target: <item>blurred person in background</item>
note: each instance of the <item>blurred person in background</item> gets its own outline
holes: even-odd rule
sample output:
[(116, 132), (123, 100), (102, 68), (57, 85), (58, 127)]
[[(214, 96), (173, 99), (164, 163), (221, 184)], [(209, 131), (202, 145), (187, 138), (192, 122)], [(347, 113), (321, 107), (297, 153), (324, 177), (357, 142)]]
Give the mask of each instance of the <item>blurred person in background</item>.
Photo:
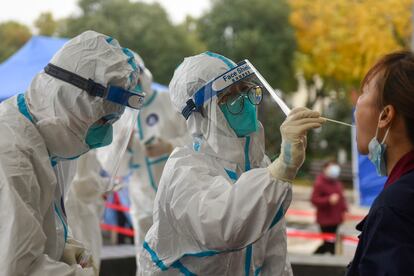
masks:
[(367, 154), (380, 176), (387, 176), (387, 180), (382, 191), (373, 202), (368, 214), (356, 227), (361, 232), (354, 258), (348, 267), (347, 276), (364, 275), (414, 275), (413, 259), (414, 255), (414, 110), (414, 53), (407, 51), (390, 53), (380, 59), (368, 72), (361, 83), (361, 94), (358, 99), (355, 111), (355, 119), (358, 151), (362, 154)]
[(191, 141), (191, 137), (188, 133), (184, 119), (172, 106), (169, 93), (165, 91), (161, 92), (152, 89), (152, 84), (153, 80), (152, 73), (146, 68), (143, 60), (138, 54), (134, 53), (134, 57), (142, 71), (138, 80), (138, 85), (141, 90), (145, 92), (146, 97), (138, 117), (135, 129), (123, 158), (124, 166), (130, 166), (125, 175), (125, 181), (128, 189), (130, 208), (130, 216), (133, 224), (134, 234), (134, 240), (137, 257), (142, 247), (145, 236), (153, 222), (153, 207), (159, 181), (168, 158), (174, 148)]
[[(316, 218), (322, 233), (336, 234), (338, 228), (344, 219), (344, 214), (347, 210), (347, 206), (344, 194), (342, 183), (338, 180), (341, 170), (339, 165), (333, 161), (329, 161), (324, 164), (322, 172), (317, 177), (315, 181), (311, 198), (312, 204), (316, 207), (317, 213)], [(335, 238), (331, 239), (324, 239), (323, 244), (318, 247), (314, 254), (322, 254), (326, 253), (335, 254)]]

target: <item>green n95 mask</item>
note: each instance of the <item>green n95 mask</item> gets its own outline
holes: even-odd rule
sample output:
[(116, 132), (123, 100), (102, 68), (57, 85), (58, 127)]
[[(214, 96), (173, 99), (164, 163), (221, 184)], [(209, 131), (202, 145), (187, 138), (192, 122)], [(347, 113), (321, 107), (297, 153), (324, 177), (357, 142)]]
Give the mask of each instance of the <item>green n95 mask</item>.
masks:
[[(257, 109), (255, 104), (252, 103), (248, 100), (249, 96), (241, 94), (235, 99), (229, 99), (224, 103), (219, 104), (221, 110), (230, 126), (234, 131), (238, 137), (244, 137), (258, 130)], [(235, 109), (240, 109), (240, 111), (235, 111)]]

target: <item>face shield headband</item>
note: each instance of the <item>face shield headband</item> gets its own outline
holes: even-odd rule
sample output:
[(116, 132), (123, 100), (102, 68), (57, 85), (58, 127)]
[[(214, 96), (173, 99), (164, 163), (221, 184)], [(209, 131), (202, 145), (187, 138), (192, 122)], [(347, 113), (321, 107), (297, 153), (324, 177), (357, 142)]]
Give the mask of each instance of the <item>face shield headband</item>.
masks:
[(45, 73), (53, 77), (73, 85), (87, 92), (90, 96), (99, 97), (112, 102), (138, 110), (143, 106), (144, 100), (144, 94), (140, 94), (135, 91), (127, 90), (121, 87), (117, 86), (109, 85), (106, 87), (96, 82), (91, 79), (86, 79), (76, 74), (54, 65), (49, 63), (44, 69)]
[(271, 86), (250, 62), (249, 60), (244, 60), (238, 63), (236, 67), (232, 68), (226, 72), (209, 82), (198, 90), (186, 103), (186, 105), (181, 112), (185, 119), (188, 119), (192, 112), (197, 111), (196, 112), (200, 111), (205, 102), (209, 101), (212, 97), (217, 96), (217, 97), (228, 91), (230, 86), (235, 85), (243, 81), (247, 81), (260, 86), (264, 90), (271, 94), (272, 96), (278, 103), (284, 113), (288, 114), (290, 110), (286, 105), (275, 93)]

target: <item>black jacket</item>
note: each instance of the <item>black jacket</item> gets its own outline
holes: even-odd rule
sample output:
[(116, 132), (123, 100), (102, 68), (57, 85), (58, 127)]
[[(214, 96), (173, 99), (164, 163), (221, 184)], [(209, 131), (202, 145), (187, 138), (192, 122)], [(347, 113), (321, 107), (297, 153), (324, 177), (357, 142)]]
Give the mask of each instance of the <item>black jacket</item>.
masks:
[(414, 170), (403, 176), (380, 193), (374, 202), (368, 214), (357, 226), (357, 230), (362, 231), (359, 237), (359, 243), (353, 260), (348, 266), (347, 276), (361, 275), (374, 276), (396, 275), (401, 276), (406, 275), (414, 276)]

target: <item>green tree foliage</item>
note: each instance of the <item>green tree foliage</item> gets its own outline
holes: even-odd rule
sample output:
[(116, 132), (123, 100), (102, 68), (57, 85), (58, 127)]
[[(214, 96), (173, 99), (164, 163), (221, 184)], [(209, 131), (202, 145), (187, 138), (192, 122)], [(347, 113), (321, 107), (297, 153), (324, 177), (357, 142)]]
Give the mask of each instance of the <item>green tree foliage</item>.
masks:
[(292, 61), (295, 49), (295, 42), (294, 31), (289, 22), (289, 7), (284, 0), (259, 0), (255, 1), (243, 0), (212, 0), (212, 9), (200, 18), (198, 28), (202, 39), (206, 42), (209, 50), (218, 52), (232, 59), (237, 62), (243, 59), (249, 59), (262, 73), (272, 86), (287, 90), (294, 88), (295, 81)]
[(9, 22), (0, 23), (0, 62), (2, 62), (12, 55), (16, 51), (31, 38), (31, 33), (28, 27), (24, 25), (17, 22), (11, 21), (7, 21)]
[(203, 45), (193, 37), (187, 36), (186, 29), (182, 26), (178, 27), (173, 25), (169, 19), (164, 9), (158, 4), (150, 4), (139, 2), (132, 2), (128, 0), (82, 0), (78, 3), (82, 11), (80, 16), (72, 17), (65, 20), (59, 30), (59, 34), (63, 36), (72, 37), (86, 30), (91, 29), (101, 32), (114, 37), (125, 47), (132, 49), (142, 56), (147, 66), (154, 74), (154, 80), (163, 83), (168, 84), (176, 67), (180, 64), (184, 57), (194, 54), (204, 49)]
[(41, 13), (34, 23), (35, 27), (38, 29), (38, 33), (41, 35), (50, 36), (54, 35), (56, 31), (58, 26), (58, 22), (54, 20), (52, 13), (48, 12), (44, 13)]
[(409, 41), (412, 31), (411, 23), (413, 0), (317, 0), (289, 0), (292, 11), (290, 16), (290, 20), (295, 29), (298, 46), (298, 52), (296, 58), (296, 64), (304, 73), (307, 80), (316, 74), (320, 75), (328, 85), (335, 88), (347, 86), (353, 88), (358, 87), (360, 81), (369, 68), (383, 55), (392, 51), (400, 50), (409, 46)]

